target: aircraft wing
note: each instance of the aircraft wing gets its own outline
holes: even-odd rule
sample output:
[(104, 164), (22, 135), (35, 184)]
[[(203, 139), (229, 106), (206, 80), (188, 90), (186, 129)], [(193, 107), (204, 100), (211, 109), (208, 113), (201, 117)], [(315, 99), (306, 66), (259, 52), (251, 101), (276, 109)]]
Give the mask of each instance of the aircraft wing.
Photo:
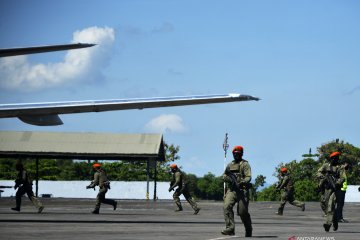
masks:
[(59, 118), (58, 114), (65, 114), (91, 112), (96, 112), (120, 110), (137, 109), (152, 108), (189, 105), (204, 104), (242, 101), (258, 100), (260, 99), (249, 95), (244, 95), (235, 93), (233, 94), (203, 95), (193, 96), (171, 97), (146, 98), (130, 99), (98, 100), (75, 101), (57, 102), (26, 103), (22, 104), (0, 104), (0, 118), (8, 118), (17, 117), (22, 121), (29, 124), (41, 126), (53, 126), (63, 124), (62, 120)]
[(97, 44), (78, 43), (74, 43), (76, 44), (53, 45), (43, 46), (30, 47), (14, 48), (0, 49), (0, 57), (7, 57), (21, 55), (31, 54), (47, 52), (59, 51), (75, 49), (91, 47)]

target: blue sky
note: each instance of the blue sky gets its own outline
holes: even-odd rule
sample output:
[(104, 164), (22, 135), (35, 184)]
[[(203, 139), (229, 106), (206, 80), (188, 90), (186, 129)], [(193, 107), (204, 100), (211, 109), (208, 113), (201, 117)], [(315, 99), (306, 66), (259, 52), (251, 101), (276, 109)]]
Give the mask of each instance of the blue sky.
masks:
[(359, 147), (360, 53), (360, 3), (356, 1), (174, 1), (168, 0), (146, 1), (18, 1), (2, 0), (0, 4), (0, 48), (70, 43), (80, 41), (95, 42), (100, 45), (92, 49), (5, 58), (0, 60), (0, 103), (151, 97), (227, 93), (235, 92), (260, 97), (261, 101), (182, 107), (67, 115), (61, 115), (65, 125), (54, 127), (38, 127), (25, 124), (16, 119), (0, 119), (0, 130), (135, 133), (156, 133), (163, 132), (165, 141), (180, 146), (180, 164), (185, 171), (201, 176), (209, 172), (219, 175), (223, 172), (224, 155), (222, 145), (225, 133), (229, 133), (230, 147), (241, 144), (245, 149), (244, 158), (249, 160), (255, 177), (260, 174), (265, 175), (269, 183), (274, 182), (273, 172), (278, 163), (302, 159), (301, 155), (329, 141), (339, 138)]

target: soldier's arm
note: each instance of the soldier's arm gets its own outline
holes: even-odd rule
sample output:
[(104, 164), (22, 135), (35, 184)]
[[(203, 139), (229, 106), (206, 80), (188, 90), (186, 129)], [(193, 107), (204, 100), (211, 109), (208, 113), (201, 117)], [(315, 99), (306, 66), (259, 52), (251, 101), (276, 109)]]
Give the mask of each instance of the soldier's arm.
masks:
[(289, 181), (289, 177), (287, 176), (285, 176), (282, 180), (282, 181), (279, 187), (278, 188), (278, 189), (282, 189), (285, 188)]
[(316, 176), (319, 180), (320, 179), (324, 178), (326, 174), (325, 165), (324, 163), (318, 170)]
[(99, 185), (99, 174), (96, 172), (94, 175), (94, 179), (89, 186), (90, 188), (94, 188), (95, 186)]
[(339, 173), (339, 177), (337, 181), (336, 180), (336, 185), (340, 186), (341, 188), (342, 186), (345, 181), (346, 175), (346, 170), (345, 172), (344, 168), (340, 168), (338, 169)]
[(247, 161), (244, 167), (244, 175), (245, 177), (240, 181), (244, 183), (249, 183), (251, 180), (251, 168), (249, 163)]
[(172, 185), (169, 190), (171, 190), (180, 185), (181, 178), (181, 174), (179, 172), (175, 172), (175, 181)]
[(227, 166), (223, 174), (223, 180), (227, 183), (231, 183), (232, 181), (231, 177), (229, 175), (230, 170), (229, 166)]

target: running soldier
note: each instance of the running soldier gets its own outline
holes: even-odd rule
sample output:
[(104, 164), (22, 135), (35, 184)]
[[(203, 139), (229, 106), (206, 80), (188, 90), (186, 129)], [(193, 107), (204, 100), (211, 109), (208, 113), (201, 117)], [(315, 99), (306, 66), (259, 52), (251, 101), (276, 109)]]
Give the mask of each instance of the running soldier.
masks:
[(16, 165), (16, 169), (18, 172), (17, 179), (16, 177), (14, 189), (16, 190), (17, 188), (16, 197), (16, 206), (15, 208), (11, 208), (12, 210), (20, 212), (21, 206), (21, 199), (25, 192), (30, 200), (38, 210), (38, 213), (41, 213), (43, 211), (44, 207), (38, 198), (35, 197), (32, 188), (32, 182), (31, 178), (29, 174), (24, 168), (22, 163), (17, 163)]
[(171, 171), (173, 175), (173, 178), (170, 184), (169, 191), (170, 192), (176, 188), (177, 186), (177, 188), (174, 193), (173, 196), (174, 201), (177, 206), (176, 212), (180, 211), (184, 211), (183, 210), (180, 200), (180, 195), (183, 194), (183, 195), (189, 204), (190, 204), (194, 211), (194, 215), (198, 214), (200, 210), (195, 201), (190, 194), (188, 189), (188, 185), (186, 179), (186, 175), (178, 168), (176, 164), (171, 164), (170, 167)]
[(94, 187), (99, 186), (99, 194), (98, 192), (95, 208), (92, 212), (94, 214), (99, 214), (101, 203), (107, 204), (113, 206), (113, 210), (116, 210), (117, 206), (117, 202), (111, 199), (106, 199), (105, 196), (107, 192), (110, 187), (110, 183), (108, 180), (106, 172), (102, 169), (100, 164), (98, 163), (94, 163), (93, 166), (94, 171), (95, 169), (94, 179), (89, 186), (86, 187), (87, 189), (92, 188), (96, 188)]
[(281, 195), (281, 201), (280, 206), (277, 213), (279, 215), (283, 215), (283, 213), (284, 207), (287, 201), (291, 204), (298, 207), (303, 211), (305, 211), (305, 203), (295, 200), (294, 195), (295, 190), (294, 189), (294, 184), (292, 179), (290, 175), (287, 170), (287, 168), (283, 167), (280, 171), (281, 179), (278, 184), (276, 188), (276, 191), (281, 191), (282, 189), (284, 190)]

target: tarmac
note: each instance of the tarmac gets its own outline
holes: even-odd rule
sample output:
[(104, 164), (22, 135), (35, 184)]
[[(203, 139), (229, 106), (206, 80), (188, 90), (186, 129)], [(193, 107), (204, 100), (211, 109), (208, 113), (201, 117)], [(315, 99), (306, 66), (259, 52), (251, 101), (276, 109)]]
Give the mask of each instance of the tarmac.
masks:
[[(235, 216), (236, 222), (235, 236), (225, 236), (220, 233), (224, 226), (222, 202), (208, 201), (198, 201), (201, 210), (198, 215), (193, 215), (193, 211), (187, 202), (183, 202), (184, 212), (174, 212), (175, 207), (172, 201), (166, 200), (118, 200), (118, 208), (114, 211), (111, 205), (101, 205), (100, 215), (90, 214), (95, 204), (95, 199), (40, 198), (45, 207), (41, 214), (37, 213), (35, 208), (28, 199), (24, 197), (21, 212), (13, 212), (10, 208), (15, 206), (15, 198), (0, 198), (0, 239), (10, 240), (15, 239), (24, 239), (28, 240), (37, 239), (63, 240), (68, 239), (97, 239), (101, 240), (120, 239), (136, 239), (163, 240), (167, 239), (196, 240), (215, 240), (244, 238), (244, 228), (239, 217)], [(250, 202), (250, 212), (253, 224), (253, 237), (247, 239), (286, 239), (321, 240), (360, 239), (360, 203), (346, 203), (344, 209), (344, 217), (350, 222), (346, 223), (339, 223), (339, 229), (335, 232), (331, 229), (328, 233), (324, 231), (322, 213), (318, 202), (307, 202), (305, 213), (294, 206), (286, 204), (283, 216), (274, 215), (280, 203), (276, 202)]]

